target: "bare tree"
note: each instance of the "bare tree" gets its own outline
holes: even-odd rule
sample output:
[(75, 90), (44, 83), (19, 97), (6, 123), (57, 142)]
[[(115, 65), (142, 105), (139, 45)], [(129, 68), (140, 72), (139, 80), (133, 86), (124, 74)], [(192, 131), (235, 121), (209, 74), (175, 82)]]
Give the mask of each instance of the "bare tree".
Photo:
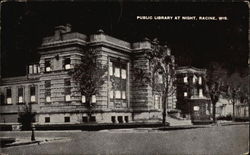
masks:
[(225, 69), (224, 70), (220, 64), (213, 62), (212, 62), (209, 67), (206, 79), (207, 86), (210, 98), (212, 103), (212, 107), (213, 121), (215, 124), (216, 120), (216, 105), (219, 100), (220, 97), (222, 93), (223, 85), (223, 81), (226, 79), (227, 75), (227, 71)]
[(175, 78), (174, 61), (174, 57), (170, 55), (172, 54), (170, 50), (166, 45), (164, 46), (159, 45), (159, 44), (156, 38), (152, 43), (152, 47), (150, 50), (146, 50), (144, 55), (145, 59), (149, 60), (149, 69), (152, 73), (145, 73), (147, 72), (142, 69), (138, 68), (135, 68), (134, 77), (135, 75), (135, 80), (136, 80), (142, 83), (149, 84), (152, 88), (153, 92), (157, 92), (161, 93), (162, 97), (162, 109), (163, 107), (162, 116), (162, 124), (165, 125), (166, 123), (166, 117), (167, 113), (168, 101), (169, 97), (173, 95), (175, 91), (174, 82)]
[(91, 48), (87, 47), (82, 56), (80, 64), (75, 65), (74, 69), (69, 72), (69, 76), (70, 74), (74, 80), (75, 80), (79, 87), (78, 87), (81, 94), (85, 96), (86, 100), (86, 107), (88, 110), (88, 115), (91, 116), (91, 112), (95, 106), (95, 104), (91, 102), (91, 99), (93, 95), (97, 95), (99, 92), (100, 87), (104, 84), (107, 70), (107, 65), (100, 63), (102, 62), (98, 59), (102, 56), (99, 55), (100, 52)]

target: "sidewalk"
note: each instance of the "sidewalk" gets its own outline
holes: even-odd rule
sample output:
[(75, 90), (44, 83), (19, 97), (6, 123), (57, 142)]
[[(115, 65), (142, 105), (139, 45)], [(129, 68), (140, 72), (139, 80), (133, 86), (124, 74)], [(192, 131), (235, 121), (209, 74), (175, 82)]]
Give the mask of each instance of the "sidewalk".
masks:
[(64, 141), (62, 142), (70, 140), (69, 138), (61, 137), (49, 138), (51, 137), (37, 137), (36, 140), (32, 141), (31, 140), (30, 138), (16, 138), (16, 141), (12, 143), (7, 144), (1, 147), (9, 147), (16, 146), (25, 145), (36, 144), (40, 145), (41, 144), (48, 143), (56, 141)]

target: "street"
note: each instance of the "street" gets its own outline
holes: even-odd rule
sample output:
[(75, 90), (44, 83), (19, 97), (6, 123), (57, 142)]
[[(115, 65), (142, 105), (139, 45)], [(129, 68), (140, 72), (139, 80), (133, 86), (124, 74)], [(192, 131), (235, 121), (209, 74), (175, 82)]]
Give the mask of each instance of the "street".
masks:
[[(182, 130), (158, 131), (147, 129), (122, 129), (98, 131), (36, 131), (35, 136), (37, 137), (66, 137), (71, 140), (49, 142), (50, 143), (15, 146), (12, 147), (2, 148), (1, 152), (8, 154), (61, 154), (112, 154), (114, 155), (121, 154), (192, 154), (239, 155), (248, 152), (249, 128), (249, 124), (244, 125), (214, 126), (207, 128), (188, 129)], [(15, 131), (17, 132), (1, 132), (0, 137), (29, 137), (31, 133), (30, 131), (21, 132)]]

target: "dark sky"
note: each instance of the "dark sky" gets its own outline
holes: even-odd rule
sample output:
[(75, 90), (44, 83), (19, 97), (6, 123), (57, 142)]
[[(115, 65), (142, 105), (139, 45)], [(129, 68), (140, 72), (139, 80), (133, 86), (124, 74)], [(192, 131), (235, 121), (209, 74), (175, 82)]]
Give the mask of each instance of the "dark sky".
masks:
[[(30, 63), (37, 61), (40, 56), (36, 53), (36, 49), (41, 42), (42, 37), (53, 34), (53, 27), (60, 24), (72, 23), (73, 31), (77, 31), (86, 34), (90, 34), (95, 33), (99, 28), (103, 29), (106, 34), (131, 42), (138, 41), (146, 37), (152, 40), (156, 37), (163, 44), (166, 42), (176, 57), (178, 65), (191, 65), (198, 67), (207, 68), (211, 62), (218, 62), (231, 71), (241, 71), (247, 68), (248, 50), (248, 8), (246, 3), (191, 3), (143, 2), (121, 2), (34, 2), (25, 3), (9, 2), (3, 3), (1, 15), (1, 20), (2, 35), (1, 33), (2, 53), (2, 73), (3, 77), (21, 75), (25, 75), (25, 66)], [(153, 16), (157, 15), (170, 16), (225, 16), (229, 19), (225, 21), (203, 21), (199, 20), (183, 21), (167, 21), (163, 20), (159, 21), (140, 21), (135, 18), (139, 15), (144, 15)]]

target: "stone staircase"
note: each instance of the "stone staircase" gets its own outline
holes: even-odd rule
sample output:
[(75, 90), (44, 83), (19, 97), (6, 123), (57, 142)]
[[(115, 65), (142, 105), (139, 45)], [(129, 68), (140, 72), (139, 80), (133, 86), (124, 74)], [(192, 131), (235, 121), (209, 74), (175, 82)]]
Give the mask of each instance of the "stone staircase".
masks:
[(174, 118), (167, 116), (166, 120), (169, 124), (170, 122), (170, 126), (179, 126), (192, 125), (192, 124), (191, 120), (183, 120), (185, 119), (182, 120)]

